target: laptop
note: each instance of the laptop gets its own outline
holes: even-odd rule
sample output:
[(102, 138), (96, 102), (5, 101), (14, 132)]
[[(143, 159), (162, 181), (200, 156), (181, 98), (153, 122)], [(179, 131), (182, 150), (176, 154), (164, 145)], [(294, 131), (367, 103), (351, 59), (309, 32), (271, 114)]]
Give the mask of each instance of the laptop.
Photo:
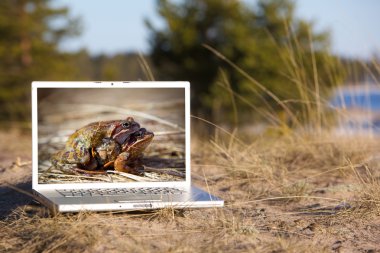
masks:
[(157, 209), (169, 207), (174, 208), (192, 208), (221, 207), (225, 204), (222, 199), (191, 185), (190, 140), (190, 82), (40, 82), (32, 82), (32, 133), (33, 151), (32, 182), (33, 192), (38, 200), (54, 213), (61, 212), (135, 210)]

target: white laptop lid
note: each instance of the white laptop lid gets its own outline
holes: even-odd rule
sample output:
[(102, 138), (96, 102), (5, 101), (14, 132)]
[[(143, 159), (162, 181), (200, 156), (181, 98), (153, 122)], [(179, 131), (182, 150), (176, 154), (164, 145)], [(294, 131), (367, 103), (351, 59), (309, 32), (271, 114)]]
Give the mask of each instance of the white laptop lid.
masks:
[[(190, 186), (190, 84), (186, 82), (32, 82), (32, 129), (33, 151), (33, 172), (32, 177), (33, 189), (37, 190), (48, 189), (62, 189), (118, 187), (155, 186), (182, 187)], [(123, 120), (130, 116), (143, 127), (155, 134), (154, 139), (145, 151), (143, 164), (154, 170), (140, 175), (134, 179), (119, 174), (95, 175), (76, 173), (53, 166), (50, 161), (51, 157), (56, 153), (65, 148), (65, 142), (72, 133), (90, 123), (111, 120)], [(175, 173), (162, 173), (154, 172), (155, 169), (170, 171)]]

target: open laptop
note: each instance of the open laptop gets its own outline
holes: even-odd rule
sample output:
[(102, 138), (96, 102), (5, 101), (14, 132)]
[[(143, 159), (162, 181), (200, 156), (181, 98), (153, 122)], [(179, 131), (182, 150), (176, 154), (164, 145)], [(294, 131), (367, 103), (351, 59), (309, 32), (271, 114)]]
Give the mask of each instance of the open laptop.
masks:
[[(32, 118), (33, 164), (32, 184), (34, 193), (41, 202), (54, 212), (64, 212), (153, 209), (168, 207), (179, 208), (220, 207), (224, 205), (223, 200), (191, 185), (190, 150), (190, 84), (186, 82), (32, 82)], [(151, 137), (141, 148), (142, 138)]]

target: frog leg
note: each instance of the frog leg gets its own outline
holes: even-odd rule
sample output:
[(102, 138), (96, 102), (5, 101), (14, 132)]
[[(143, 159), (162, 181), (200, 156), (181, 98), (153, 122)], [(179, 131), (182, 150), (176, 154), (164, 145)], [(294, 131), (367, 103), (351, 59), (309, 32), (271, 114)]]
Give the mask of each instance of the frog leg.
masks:
[(75, 164), (85, 164), (89, 163), (91, 159), (91, 155), (88, 149), (83, 147), (78, 148), (80, 149), (71, 149), (63, 151), (62, 160), (64, 163)]
[(77, 164), (77, 167), (72, 168), (72, 170), (78, 173), (91, 175), (100, 174), (105, 174), (105, 171), (94, 171), (96, 170), (98, 166), (98, 162), (96, 158), (95, 157), (91, 157), (89, 162), (86, 164)]
[(97, 169), (98, 165), (98, 162), (96, 158), (95, 157), (91, 157), (89, 162), (85, 164), (79, 164), (79, 168), (80, 167), (87, 170), (92, 170), (90, 171)]
[(92, 157), (96, 157), (97, 155), (97, 153), (95, 149), (93, 148), (91, 148), (91, 151)]
[(113, 166), (113, 162), (121, 152), (121, 147), (116, 141), (109, 138), (103, 138), (102, 140), (102, 144), (97, 147), (93, 150), (93, 156), (97, 158), (99, 165), (100, 166), (106, 168), (112, 166)]
[(57, 167), (61, 167), (66, 164), (76, 164), (84, 166), (89, 165), (91, 166), (87, 166), (90, 169), (94, 169), (94, 161), (90, 161), (92, 160), (91, 155), (88, 149), (82, 147), (78, 149), (66, 149), (55, 154), (51, 159), (52, 164)]
[(114, 166), (115, 170), (128, 173), (139, 175), (143, 174), (143, 167), (141, 166), (136, 166), (139, 165), (135, 162), (137, 161), (128, 161), (128, 158), (130, 158), (130, 154), (127, 152), (122, 152), (117, 158), (114, 163)]
[(106, 174), (106, 172), (101, 170), (96, 170), (98, 167), (98, 162), (95, 157), (91, 157), (90, 162), (84, 165), (82, 164), (78, 164), (78, 166), (71, 169), (74, 170), (76, 172), (78, 172), (84, 174), (92, 175), (101, 174)]
[(105, 164), (104, 165), (103, 167), (106, 168), (114, 165), (114, 161), (110, 161)]
[(78, 172), (82, 174), (97, 175), (102, 174), (100, 175), (105, 175), (106, 173), (106, 171), (99, 171), (87, 170), (78, 168), (74, 168), (72, 169), (76, 172)]
[(60, 151), (56, 153), (50, 158), (50, 160), (53, 166), (54, 165), (56, 167), (58, 167), (62, 160), (63, 152), (64, 151)]

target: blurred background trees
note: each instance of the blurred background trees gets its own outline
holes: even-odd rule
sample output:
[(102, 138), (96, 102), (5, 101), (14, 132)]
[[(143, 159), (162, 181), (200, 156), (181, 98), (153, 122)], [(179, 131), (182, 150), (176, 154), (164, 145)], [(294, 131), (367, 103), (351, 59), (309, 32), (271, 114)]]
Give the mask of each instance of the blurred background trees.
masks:
[[(315, 90), (316, 83), (322, 87), (328, 87), (342, 80), (338, 62), (329, 52), (329, 32), (316, 32), (312, 23), (297, 19), (294, 13), (294, 3), (289, 0), (271, 0), (259, 1), (252, 6), (243, 1), (211, 0), (177, 1), (159, 0), (157, 5), (159, 13), (165, 22), (165, 26), (162, 30), (156, 28), (147, 21), (150, 32), (151, 56), (159, 79), (168, 80), (190, 80), (192, 84), (192, 93), (193, 104), (197, 113), (207, 112), (206, 116), (218, 116), (223, 115), (222, 121), (229, 120), (225, 116), (231, 115), (232, 103), (236, 102), (241, 113), (250, 106), (268, 105), (279, 110), (278, 103), (268, 96), (268, 92), (260, 88), (241, 74), (232, 66), (202, 45), (210, 46), (252, 77), (281, 100), (291, 100), (295, 101), (302, 99), (310, 100)], [(231, 97), (230, 87), (238, 95), (238, 99)], [(300, 80), (309, 87), (300, 89), (299, 84)]]
[[(302, 109), (319, 104), (321, 98), (329, 88), (342, 83), (346, 74), (350, 78), (365, 76), (362, 73), (371, 68), (354, 59), (341, 59), (330, 53), (330, 37), (328, 32), (316, 30), (312, 22), (298, 19), (295, 15), (295, 3), (291, 0), (259, 0), (252, 3), (245, 1), (215, 0), (195, 0), (191, 1), (157, 0), (157, 11), (164, 23), (159, 29), (148, 19), (146, 23), (149, 34), (150, 50), (146, 56), (133, 52), (122, 52), (112, 55), (92, 55), (84, 48), (77, 52), (62, 52), (59, 46), (65, 39), (80, 35), (81, 25), (79, 18), (71, 16), (68, 8), (57, 6), (53, 0), (1, 0), (0, 8), (0, 125), (6, 122), (30, 122), (30, 83), (35, 80), (149, 80), (153, 71), (156, 80), (189, 80), (192, 85), (192, 113), (198, 116), (205, 117), (217, 123), (237, 124), (264, 119), (266, 115), (258, 113), (262, 107), (286, 121), (289, 117), (288, 112), (284, 111), (284, 105), (297, 114), (298, 119), (313, 116), (309, 113), (302, 114)], [(347, 72), (343, 71), (342, 64), (356, 70)]]
[[(69, 80), (76, 69), (70, 67), (68, 54), (60, 53), (57, 49), (58, 43), (67, 37), (72, 36), (77, 34), (77, 30), (76, 21), (68, 16), (68, 9), (64, 8), (55, 8), (49, 3), (52, 1), (40, 0), (2, 0), (0, 3), (0, 60), (0, 121), (18, 121), (27, 122), (30, 118), (30, 97), (31, 95), (30, 84), (32, 80)], [(60, 22), (55, 24), (54, 21)]]
[(28, 126), (31, 116), (30, 100), (31, 94), (31, 81), (58, 80), (64, 81), (73, 80), (139, 80), (147, 74), (140, 68), (139, 62), (142, 58), (136, 53), (123, 53), (113, 56), (100, 55), (91, 57), (85, 49), (75, 53), (65, 53), (59, 50), (59, 44), (67, 38), (80, 35), (80, 18), (70, 16), (69, 9), (64, 7), (56, 7), (53, 0), (1, 0), (0, 6), (0, 125), (17, 122), (24, 123)]

